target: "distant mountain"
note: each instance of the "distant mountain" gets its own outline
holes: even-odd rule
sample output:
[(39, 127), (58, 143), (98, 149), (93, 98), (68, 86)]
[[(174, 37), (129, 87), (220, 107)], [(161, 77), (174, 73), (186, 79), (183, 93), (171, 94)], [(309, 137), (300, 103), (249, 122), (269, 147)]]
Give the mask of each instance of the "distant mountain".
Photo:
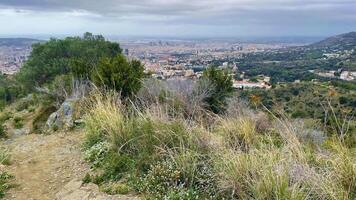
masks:
[(336, 50), (345, 50), (356, 49), (356, 32), (349, 32), (351, 33), (347, 33), (331, 37), (330, 37), (319, 42), (313, 44), (308, 47), (316, 48), (320, 48)]
[(41, 42), (40, 40), (28, 38), (0, 38), (0, 46), (29, 46), (33, 44), (34, 43)]

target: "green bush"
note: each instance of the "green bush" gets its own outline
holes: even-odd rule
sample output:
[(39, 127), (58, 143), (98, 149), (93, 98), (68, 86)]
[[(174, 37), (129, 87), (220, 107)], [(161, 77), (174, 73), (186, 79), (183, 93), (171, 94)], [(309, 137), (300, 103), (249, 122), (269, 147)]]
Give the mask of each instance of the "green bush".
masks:
[(27, 88), (33, 89), (34, 85), (41, 85), (52, 82), (59, 75), (73, 74), (77, 78), (82, 78), (86, 79), (90, 77), (91, 72), (96, 66), (101, 58), (106, 57), (113, 57), (122, 52), (119, 44), (106, 41), (104, 37), (100, 35), (93, 35), (90, 33), (85, 33), (83, 37), (68, 37), (64, 39), (52, 39), (45, 43), (34, 44), (32, 52), (27, 61), (16, 76), (17, 80)]
[(23, 119), (20, 117), (14, 117), (13, 122), (14, 120), (14, 127), (17, 129), (19, 129), (23, 128), (24, 123), (23, 125)]
[(97, 69), (96, 67), (92, 74), (92, 79), (94, 83), (98, 86), (106, 87), (110, 89), (114, 89), (120, 93), (122, 97), (129, 97), (134, 94), (138, 92), (141, 87), (141, 80), (144, 76), (144, 68), (140, 61), (135, 60), (129, 61), (122, 55), (120, 54), (113, 58), (103, 58), (99, 63)]
[(11, 181), (14, 177), (11, 175), (5, 172), (0, 172), (0, 198), (3, 198), (5, 196), (5, 192), (11, 188), (15, 187), (13, 186), (15, 185), (11, 183)]
[(12, 114), (8, 112), (4, 112), (0, 114), (0, 123), (3, 123), (8, 120), (12, 117)]
[(5, 165), (9, 165), (11, 162), (10, 154), (9, 154), (8, 150), (4, 148), (0, 148), (0, 164)]
[(220, 70), (215, 67), (211, 66), (203, 73), (203, 79), (208, 80), (208, 82), (212, 85), (213, 89), (209, 96), (205, 98), (205, 102), (207, 103), (209, 109), (215, 113), (221, 113), (225, 111), (227, 103), (227, 98), (231, 96), (234, 90), (233, 91), (233, 87), (232, 76), (228, 73), (230, 72), (226, 71)]
[(4, 125), (0, 123), (0, 138), (6, 138), (7, 137), (6, 130), (6, 129)]

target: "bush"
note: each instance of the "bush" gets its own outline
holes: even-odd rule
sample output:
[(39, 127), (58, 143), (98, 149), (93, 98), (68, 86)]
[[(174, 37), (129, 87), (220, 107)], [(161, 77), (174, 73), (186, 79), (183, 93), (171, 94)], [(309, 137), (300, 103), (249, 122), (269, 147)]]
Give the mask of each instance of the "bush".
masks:
[(212, 91), (209, 96), (205, 98), (205, 102), (207, 103), (209, 109), (215, 113), (221, 113), (225, 111), (227, 103), (227, 98), (231, 96), (233, 91), (233, 87), (232, 76), (226, 71), (220, 70), (215, 67), (211, 66), (203, 73), (203, 80), (208, 81), (214, 89)]
[(20, 117), (14, 117), (13, 122), (14, 120), (14, 126), (16, 129), (20, 129), (23, 128), (23, 119)]
[(41, 85), (52, 82), (57, 76), (62, 75), (73, 74), (75, 78), (81, 78), (85, 79), (89, 78), (92, 71), (97, 65), (102, 57), (113, 57), (121, 53), (121, 50), (119, 44), (106, 41), (101, 35), (93, 35), (90, 33), (85, 33), (83, 37), (68, 37), (64, 39), (52, 39), (45, 43), (34, 44), (32, 52), (27, 61), (16, 76), (20, 83), (21, 83), (27, 88), (33, 89), (37, 85)]
[(6, 131), (6, 127), (2, 124), (0, 122), (0, 138), (6, 138), (7, 136)]
[(94, 167), (100, 165), (103, 160), (108, 152), (110, 148), (109, 143), (107, 142), (101, 142), (95, 144), (85, 151), (85, 159), (93, 164)]
[(125, 98), (129, 97), (138, 92), (141, 87), (141, 80), (144, 75), (143, 70), (144, 72), (144, 68), (140, 61), (135, 60), (129, 61), (122, 55), (120, 54), (113, 58), (105, 58), (101, 59), (97, 68), (96, 67), (91, 76), (94, 83), (98, 86), (105, 87), (116, 90), (116, 91), (120, 92), (121, 96)]
[(14, 178), (13, 176), (5, 172), (0, 172), (0, 198), (3, 198), (5, 196), (5, 192), (11, 188), (15, 187), (14, 186), (10, 181)]
[(3, 148), (0, 148), (0, 164), (5, 165), (9, 165), (11, 160), (10, 157), (10, 155), (7, 149)]

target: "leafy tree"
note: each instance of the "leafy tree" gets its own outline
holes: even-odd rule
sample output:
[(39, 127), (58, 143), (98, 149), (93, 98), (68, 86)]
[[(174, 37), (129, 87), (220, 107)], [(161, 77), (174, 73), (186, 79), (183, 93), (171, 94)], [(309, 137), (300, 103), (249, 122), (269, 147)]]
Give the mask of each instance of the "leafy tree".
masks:
[(207, 69), (203, 74), (203, 79), (207, 79), (212, 85), (214, 88), (209, 96), (205, 98), (205, 102), (207, 103), (209, 109), (215, 113), (220, 113), (224, 111), (225, 111), (227, 98), (231, 96), (233, 92), (233, 88), (232, 77), (227, 71), (218, 69), (215, 67), (211, 66), (207, 68)]
[(55, 77), (59, 75), (72, 73), (77, 78), (89, 78), (91, 72), (97, 65), (101, 58), (106, 57), (113, 57), (122, 52), (119, 44), (106, 41), (102, 35), (93, 35), (90, 33), (85, 33), (83, 37), (68, 37), (64, 39), (51, 39), (45, 43), (38, 43), (33, 45), (33, 49), (29, 58), (17, 76), (18, 80), (25, 85), (28, 86), (42, 85), (52, 81)]
[(128, 97), (137, 92), (141, 87), (141, 80), (144, 75), (144, 68), (140, 61), (135, 60), (129, 61), (121, 54), (120, 54), (113, 58), (104, 58), (100, 61), (98, 66), (92, 74), (92, 79), (94, 83), (98, 86), (107, 87), (115, 90), (121, 92), (122, 97)]

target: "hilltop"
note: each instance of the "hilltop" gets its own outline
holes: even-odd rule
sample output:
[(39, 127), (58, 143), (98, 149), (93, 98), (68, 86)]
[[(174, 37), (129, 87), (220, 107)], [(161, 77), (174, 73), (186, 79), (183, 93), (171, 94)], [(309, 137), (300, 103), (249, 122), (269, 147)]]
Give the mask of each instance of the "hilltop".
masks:
[(352, 49), (356, 47), (356, 32), (348, 32), (350, 33), (346, 33), (330, 37), (323, 40), (314, 44), (310, 45), (310, 47), (317, 48), (324, 48), (338, 50), (348, 50)]

